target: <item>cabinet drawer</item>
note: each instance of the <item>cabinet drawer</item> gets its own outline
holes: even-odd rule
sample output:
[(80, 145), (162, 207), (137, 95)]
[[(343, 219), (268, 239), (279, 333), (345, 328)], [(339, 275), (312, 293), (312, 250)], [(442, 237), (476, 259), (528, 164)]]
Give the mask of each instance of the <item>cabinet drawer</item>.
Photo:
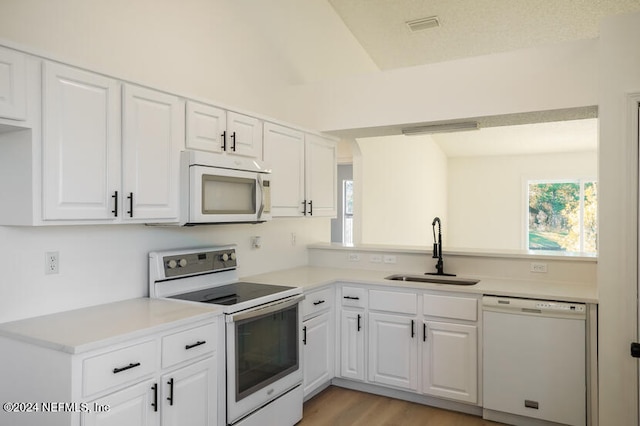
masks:
[(152, 340), (86, 359), (83, 362), (83, 395), (87, 396), (91, 394), (137, 380), (153, 373), (157, 370), (157, 342)]
[(341, 298), (343, 307), (344, 306), (360, 307), (362, 308), (366, 307), (366, 292), (365, 288), (344, 286), (342, 290)]
[(408, 314), (417, 314), (417, 294), (413, 293), (409, 293), (377, 290), (370, 290), (369, 295), (369, 308), (375, 310), (401, 313)]
[(216, 323), (212, 323), (166, 336), (162, 340), (162, 367), (166, 368), (179, 363), (214, 351), (216, 346), (217, 336), (217, 330)]
[(423, 313), (424, 315), (473, 321), (477, 321), (477, 309), (478, 303), (477, 299), (464, 297), (424, 294), (423, 297)]
[(333, 288), (328, 288), (308, 293), (302, 303), (302, 312), (304, 317), (329, 309), (333, 306)]

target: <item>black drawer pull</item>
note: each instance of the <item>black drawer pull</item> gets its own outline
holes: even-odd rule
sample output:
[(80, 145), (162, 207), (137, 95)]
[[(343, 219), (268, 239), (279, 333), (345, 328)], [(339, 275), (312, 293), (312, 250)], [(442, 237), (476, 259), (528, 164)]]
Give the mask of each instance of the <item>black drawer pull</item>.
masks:
[(346, 299), (353, 300), (360, 300), (360, 298), (356, 296), (345, 296), (342, 298)]
[(188, 350), (193, 348), (199, 346), (206, 344), (206, 341), (197, 341), (196, 343), (187, 345), (185, 346), (185, 350)]
[(128, 365), (124, 367), (115, 368), (113, 369), (113, 373), (115, 374), (134, 368), (139, 366), (142, 364), (139, 362), (135, 363), (131, 363)]
[(361, 316), (359, 313), (357, 316), (357, 331), (359, 332), (361, 329)]
[(318, 305), (325, 303), (325, 300), (318, 300), (320, 301), (313, 302), (313, 305), (317, 306)]
[(169, 386), (169, 395), (166, 399), (168, 402), (169, 400), (169, 405), (172, 406), (174, 405), (174, 380), (172, 377), (167, 383)]
[(306, 345), (307, 345), (307, 328), (305, 325), (303, 328), (303, 344)]
[(151, 405), (154, 409), (154, 413), (158, 411), (158, 385), (156, 382), (151, 388), (154, 392), (154, 396), (153, 401), (151, 404)]

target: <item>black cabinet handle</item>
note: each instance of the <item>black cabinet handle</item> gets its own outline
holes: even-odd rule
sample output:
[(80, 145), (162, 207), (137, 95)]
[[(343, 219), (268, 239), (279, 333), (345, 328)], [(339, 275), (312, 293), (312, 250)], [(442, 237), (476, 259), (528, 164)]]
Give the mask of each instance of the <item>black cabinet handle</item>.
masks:
[(414, 338), (415, 336), (415, 320), (411, 320), (411, 338)]
[(154, 392), (153, 403), (152, 401), (151, 405), (154, 409), (154, 413), (158, 411), (158, 403), (157, 405), (158, 399), (158, 385), (156, 382), (151, 388)]
[(361, 329), (361, 316), (359, 313), (357, 316), (357, 331), (360, 331)]
[(115, 368), (112, 370), (114, 375), (124, 371), (140, 366), (142, 364), (139, 362), (135, 363), (131, 363), (128, 365), (123, 367)]
[(303, 215), (305, 216), (307, 215), (306, 206), (307, 203), (306, 200), (302, 200), (304, 201), (301, 203), (303, 207)]
[(427, 338), (427, 324), (425, 323), (423, 323), (423, 341), (426, 342)]
[(130, 216), (129, 217), (133, 218), (133, 209), (134, 197), (132, 192), (131, 191), (127, 197), (127, 198), (129, 201), (129, 209), (126, 213)]
[(303, 344), (306, 345), (307, 343), (307, 328), (305, 325), (303, 328)]
[(325, 303), (325, 300), (318, 300), (320, 301), (313, 302), (313, 305), (317, 306), (318, 305)]
[(232, 151), (236, 152), (236, 132), (234, 131), (231, 136), (232, 141), (232, 145), (231, 147)]
[(112, 197), (114, 200), (114, 210), (112, 210), (112, 212), (114, 215), (114, 217), (118, 217), (118, 191), (115, 191), (113, 196)]
[(172, 377), (167, 383), (169, 386), (169, 395), (167, 398), (168, 401), (170, 406), (173, 406), (174, 400), (174, 380)]
[(202, 345), (206, 344), (206, 341), (197, 341), (196, 343), (187, 345), (185, 346), (185, 350), (188, 350)]
[(309, 202), (309, 215), (311, 216), (313, 215), (312, 210), (313, 212), (312, 201), (311, 199)]
[(355, 300), (359, 300), (359, 297), (355, 296), (343, 296), (344, 299)]
[(226, 130), (221, 134), (222, 142), (222, 147), (221, 145), (222, 151), (226, 151)]

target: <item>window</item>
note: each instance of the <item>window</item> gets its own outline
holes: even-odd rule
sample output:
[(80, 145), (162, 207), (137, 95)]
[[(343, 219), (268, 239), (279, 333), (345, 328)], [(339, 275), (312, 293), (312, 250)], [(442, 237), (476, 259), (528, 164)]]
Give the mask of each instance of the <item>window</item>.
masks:
[(346, 245), (353, 245), (353, 180), (343, 180), (343, 228), (342, 242)]
[(593, 180), (575, 180), (573, 181), (528, 181), (528, 220), (527, 247), (531, 250), (555, 250), (571, 252), (580, 252), (597, 253), (597, 182)]

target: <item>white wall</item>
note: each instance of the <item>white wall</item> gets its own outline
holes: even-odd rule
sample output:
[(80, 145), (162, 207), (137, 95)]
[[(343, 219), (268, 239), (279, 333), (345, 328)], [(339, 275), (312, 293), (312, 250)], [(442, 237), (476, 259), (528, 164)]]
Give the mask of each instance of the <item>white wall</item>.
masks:
[(527, 216), (526, 185), (527, 180), (543, 179), (597, 178), (597, 152), (555, 153), (554, 154), (460, 157), (448, 158), (448, 233), (448, 247), (494, 249), (526, 249), (525, 233)]
[[(238, 243), (239, 273), (243, 276), (307, 264), (306, 244), (330, 241), (330, 223), (329, 219), (278, 219), (264, 224), (212, 225), (192, 227), (153, 227), (138, 225), (88, 226), (68, 226), (37, 228), (25, 227), (0, 227), (0, 257), (4, 264), (0, 281), (0, 322), (148, 295), (148, 266), (147, 255), (148, 251)], [(59, 275), (44, 275), (46, 251), (59, 251)], [(262, 236), (262, 249), (252, 249), (250, 243), (251, 236)], [(291, 233), (296, 233), (296, 245), (291, 245)]]
[(354, 180), (360, 181), (359, 191), (354, 197), (361, 197), (360, 211), (356, 210), (354, 214), (360, 222), (361, 243), (366, 244), (414, 245), (431, 247), (433, 240), (431, 223), (434, 217), (440, 217), (445, 227), (447, 222), (447, 209), (446, 186), (447, 173), (446, 158), (439, 146), (428, 136), (393, 136), (361, 139), (357, 141), (360, 151), (360, 167), (354, 169)]
[(600, 129), (599, 158), (599, 248), (598, 281), (600, 303), (599, 308), (599, 335), (600, 425), (638, 425), (638, 361), (629, 355), (629, 344), (638, 339), (637, 320), (638, 289), (637, 282), (638, 254), (637, 250), (638, 154), (638, 143), (631, 125), (631, 117), (638, 112), (630, 111), (628, 94), (640, 93), (640, 13), (612, 17), (605, 20), (601, 28), (600, 47), (599, 125)]
[(300, 103), (312, 98), (314, 102), (297, 112), (318, 129), (334, 131), (436, 121), (588, 106), (597, 105), (598, 69), (596, 40), (585, 40), (555, 45), (482, 56), (338, 79), (295, 87), (292, 94)]

